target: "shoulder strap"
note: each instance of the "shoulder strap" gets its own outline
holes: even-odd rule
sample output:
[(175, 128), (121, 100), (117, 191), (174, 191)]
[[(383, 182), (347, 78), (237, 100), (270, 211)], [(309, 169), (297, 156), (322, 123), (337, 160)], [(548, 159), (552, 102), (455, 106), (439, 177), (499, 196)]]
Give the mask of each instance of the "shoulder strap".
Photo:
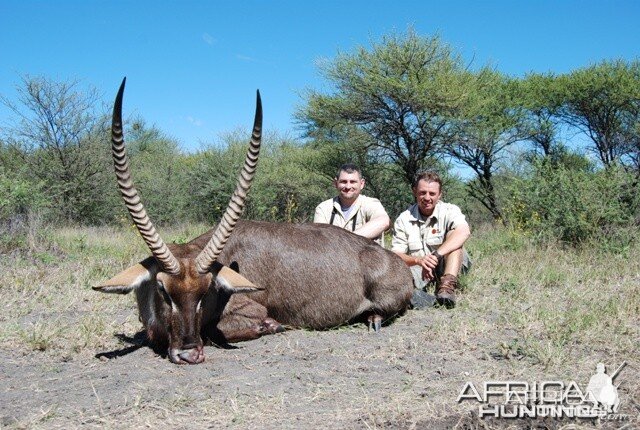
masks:
[(330, 225), (333, 225), (333, 223), (335, 216), (337, 212), (337, 210), (334, 205), (329, 222)]
[[(333, 225), (333, 222), (337, 213), (337, 210), (334, 206), (333, 208), (329, 223), (331, 225)], [(356, 227), (357, 215), (357, 211), (353, 218), (352, 227), (352, 232), (355, 231)]]

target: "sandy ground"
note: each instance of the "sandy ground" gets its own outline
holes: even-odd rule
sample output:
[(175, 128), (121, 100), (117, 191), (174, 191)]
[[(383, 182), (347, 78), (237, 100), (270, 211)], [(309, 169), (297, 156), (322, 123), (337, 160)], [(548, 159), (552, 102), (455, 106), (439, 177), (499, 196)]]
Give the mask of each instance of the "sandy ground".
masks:
[[(637, 362), (633, 361), (623, 370), (625, 383), (618, 389), (625, 421), (603, 421), (541, 418), (525, 420), (477, 418), (479, 403), (472, 401), (455, 402), (467, 381), (480, 384), (487, 380), (567, 380), (566, 375), (551, 374), (524, 359), (501, 355), (497, 346), (501, 337), (508, 338), (512, 334), (492, 332), (482, 336), (443, 338), (435, 328), (454, 321), (457, 310), (430, 309), (410, 312), (376, 334), (359, 325), (318, 332), (295, 330), (235, 345), (234, 349), (206, 347), (206, 363), (194, 366), (176, 366), (144, 346), (136, 347), (133, 333), (115, 333), (122, 346), (115, 350), (81, 351), (77, 355), (63, 357), (35, 352), (24, 355), (4, 349), (0, 350), (0, 428), (122, 428), (171, 427), (295, 429), (304, 428), (372, 429), (376, 428), (461, 429), (515, 428), (556, 429), (593, 428), (640, 428), (639, 382)], [(568, 377), (585, 386), (595, 366), (586, 353), (584, 363), (570, 367), (574, 373)]]

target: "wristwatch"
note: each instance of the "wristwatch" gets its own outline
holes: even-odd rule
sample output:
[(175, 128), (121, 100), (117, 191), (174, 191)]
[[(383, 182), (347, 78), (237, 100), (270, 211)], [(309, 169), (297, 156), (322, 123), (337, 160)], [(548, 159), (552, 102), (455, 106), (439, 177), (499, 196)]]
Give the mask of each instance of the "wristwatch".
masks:
[(434, 256), (438, 259), (438, 263), (440, 263), (443, 259), (444, 257), (436, 250), (435, 250), (430, 254)]

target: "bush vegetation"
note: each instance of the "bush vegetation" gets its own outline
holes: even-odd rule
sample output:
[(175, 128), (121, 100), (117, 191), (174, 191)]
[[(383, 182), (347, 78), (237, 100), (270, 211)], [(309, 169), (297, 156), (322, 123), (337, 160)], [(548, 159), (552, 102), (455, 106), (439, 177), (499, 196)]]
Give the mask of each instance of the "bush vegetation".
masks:
[[(508, 225), (540, 243), (555, 239), (566, 244), (581, 244), (591, 240), (624, 245), (626, 233), (640, 221), (638, 202), (640, 170), (640, 62), (606, 61), (565, 74), (531, 74), (520, 78), (506, 76), (485, 66), (472, 71), (457, 53), (439, 38), (422, 37), (411, 31), (403, 35), (392, 34), (368, 49), (360, 48), (325, 63), (320, 70), (335, 90), (330, 94), (309, 89), (296, 116), (303, 127), (304, 139), (280, 136), (276, 131), (265, 134), (260, 165), (247, 204), (245, 218), (292, 222), (311, 221), (316, 204), (334, 194), (330, 181), (340, 163), (354, 162), (362, 166), (367, 182), (365, 193), (380, 198), (393, 219), (412, 202), (409, 181), (418, 169), (433, 168), (444, 176), (446, 199), (460, 205), (474, 225), (486, 222)], [(24, 76), (18, 86), (18, 100), (0, 99), (14, 115), (0, 129), (0, 235), (5, 251), (22, 244), (34, 220), (46, 225), (118, 225), (129, 222), (114, 183), (110, 158), (107, 108), (98, 108), (97, 91), (74, 82), (56, 82), (43, 77)], [(234, 130), (194, 152), (186, 152), (162, 130), (146, 125), (143, 118), (127, 121), (125, 133), (134, 179), (152, 219), (160, 225), (190, 222), (216, 223), (228, 202), (248, 139), (248, 130)]]

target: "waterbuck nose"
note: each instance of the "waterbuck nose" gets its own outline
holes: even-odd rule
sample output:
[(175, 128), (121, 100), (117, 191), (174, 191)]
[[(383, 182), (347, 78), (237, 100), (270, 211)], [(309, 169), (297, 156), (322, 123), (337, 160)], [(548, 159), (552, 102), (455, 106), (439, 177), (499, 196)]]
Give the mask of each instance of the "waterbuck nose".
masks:
[(174, 353), (180, 361), (184, 362), (182, 363), (196, 364), (200, 363), (204, 361), (204, 353), (203, 348), (196, 343), (191, 344), (186, 344), (179, 350), (174, 350)]

